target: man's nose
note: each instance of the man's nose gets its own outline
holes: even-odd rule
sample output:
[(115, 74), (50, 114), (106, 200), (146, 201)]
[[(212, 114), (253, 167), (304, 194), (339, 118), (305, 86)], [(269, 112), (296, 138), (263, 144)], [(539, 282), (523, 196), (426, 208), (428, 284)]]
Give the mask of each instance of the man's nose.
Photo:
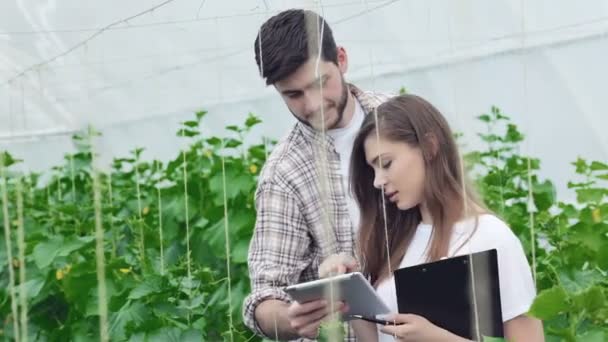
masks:
[(313, 116), (317, 114), (320, 110), (322, 107), (322, 99), (319, 91), (311, 91), (306, 93), (305, 98), (305, 112), (307, 116)]

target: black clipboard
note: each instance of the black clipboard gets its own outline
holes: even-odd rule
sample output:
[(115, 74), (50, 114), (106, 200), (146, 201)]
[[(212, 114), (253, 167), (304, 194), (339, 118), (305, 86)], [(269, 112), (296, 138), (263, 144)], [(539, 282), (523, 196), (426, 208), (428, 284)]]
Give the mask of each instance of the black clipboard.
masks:
[[(489, 250), (399, 269), (394, 272), (397, 299), (399, 313), (408, 313), (422, 316), (434, 324), (462, 337), (474, 340), (482, 340), (483, 336), (504, 337), (500, 295), (498, 266), (496, 249)], [(477, 327), (477, 321), (479, 325), (479, 331)]]

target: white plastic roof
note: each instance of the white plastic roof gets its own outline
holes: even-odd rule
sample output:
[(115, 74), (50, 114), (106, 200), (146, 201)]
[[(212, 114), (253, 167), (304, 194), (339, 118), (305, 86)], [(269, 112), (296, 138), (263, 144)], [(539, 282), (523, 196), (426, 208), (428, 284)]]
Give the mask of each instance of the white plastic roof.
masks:
[(568, 1), (533, 0), (343, 0), (293, 1), (160, 0), (50, 1), (18, 0), (0, 2), (0, 144), (26, 160), (28, 168), (44, 168), (54, 164), (71, 148), (68, 134), (91, 124), (105, 134), (101, 153), (107, 158), (123, 154), (137, 146), (145, 146), (151, 157), (172, 157), (181, 143), (174, 135), (178, 122), (190, 118), (192, 112), (203, 108), (211, 111), (205, 127), (212, 131), (240, 121), (251, 111), (261, 115), (265, 123), (256, 134), (279, 138), (294, 121), (272, 88), (263, 86), (253, 59), (253, 42), (261, 23), (281, 10), (296, 7), (320, 11), (332, 27), (337, 42), (348, 50), (350, 64), (346, 79), (370, 90), (395, 91), (402, 86), (438, 105), (456, 129), (472, 137), (482, 128), (473, 118), (496, 104), (527, 132), (526, 152), (541, 158), (547, 175), (563, 182), (573, 173), (568, 163), (579, 156), (608, 161), (608, 99), (606, 91), (608, 44), (608, 0)]

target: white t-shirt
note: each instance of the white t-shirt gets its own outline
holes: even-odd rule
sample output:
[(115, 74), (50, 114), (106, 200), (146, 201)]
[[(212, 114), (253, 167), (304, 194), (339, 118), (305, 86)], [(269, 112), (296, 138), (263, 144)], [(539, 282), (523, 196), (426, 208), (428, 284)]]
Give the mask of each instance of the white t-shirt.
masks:
[(335, 149), (339, 156), (340, 164), (340, 172), (342, 181), (346, 194), (348, 212), (355, 232), (357, 231), (359, 224), (359, 216), (360, 214), (358, 206), (352, 194), (349, 190), (349, 183), (350, 179), (349, 174), (349, 170), (353, 145), (354, 141), (364, 119), (365, 115), (364, 111), (359, 101), (355, 99), (355, 108), (353, 116), (347, 126), (336, 129), (328, 130), (327, 133), (333, 140)]
[[(458, 223), (454, 226), (448, 254), (449, 257), (484, 251), (492, 249), (497, 249), (502, 313), (503, 321), (507, 321), (528, 311), (536, 295), (536, 291), (530, 268), (521, 244), (519, 240), (505, 223), (495, 216), (487, 214), (479, 216), (477, 230), (466, 244), (462, 244), (469, 237), (475, 226), (475, 219), (473, 218)], [(400, 268), (417, 265), (426, 262), (426, 248), (430, 241), (432, 225), (421, 223), (417, 228), (411, 244), (400, 264)], [(398, 312), (394, 276), (381, 282), (376, 291), (392, 312)], [(393, 337), (379, 332), (379, 342), (394, 341)], [(459, 246), (461, 248), (454, 253)]]

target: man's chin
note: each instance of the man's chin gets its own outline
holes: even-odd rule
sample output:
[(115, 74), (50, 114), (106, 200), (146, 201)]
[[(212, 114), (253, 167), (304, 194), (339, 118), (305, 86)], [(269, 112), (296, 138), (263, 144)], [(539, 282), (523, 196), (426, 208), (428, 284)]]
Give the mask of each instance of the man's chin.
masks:
[(325, 120), (325, 124), (323, 125), (322, 121), (318, 120), (314, 121), (308, 123), (309, 126), (318, 131), (335, 129), (338, 125), (339, 124), (338, 119), (337, 117), (333, 116), (332, 118), (328, 118)]
[(309, 126), (318, 131), (322, 131), (325, 130), (325, 131), (334, 129), (336, 128), (338, 123), (334, 121), (330, 121), (325, 123), (325, 125), (319, 122), (315, 123), (310, 123)]

